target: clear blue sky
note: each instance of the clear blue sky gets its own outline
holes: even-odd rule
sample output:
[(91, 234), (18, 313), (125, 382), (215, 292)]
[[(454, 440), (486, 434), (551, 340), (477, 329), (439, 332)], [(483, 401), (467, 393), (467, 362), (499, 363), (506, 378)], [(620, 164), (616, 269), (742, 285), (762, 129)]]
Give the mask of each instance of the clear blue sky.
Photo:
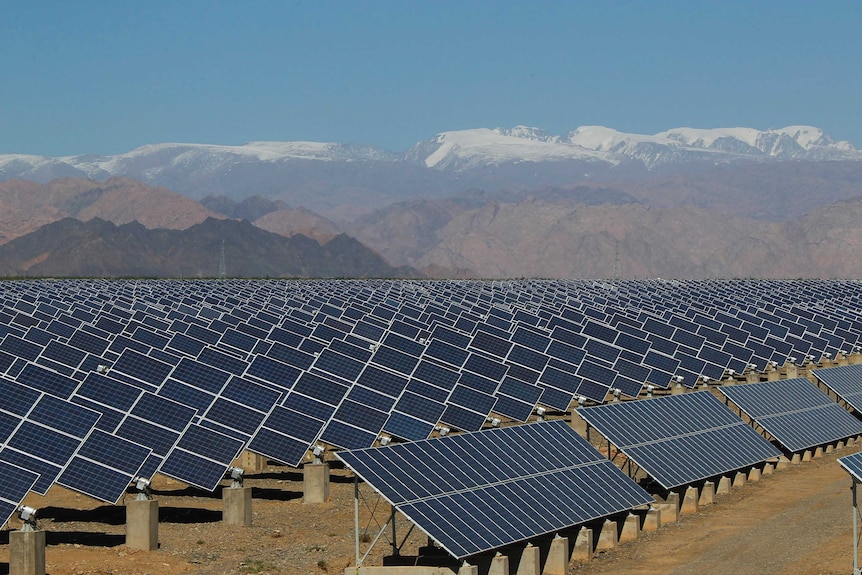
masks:
[(652, 133), (675, 127), (777, 127), (808, 123), (862, 148), (862, 2), (728, 1), (555, 2), (366, 0), (342, 1), (63, 1), (0, 0), (0, 152), (56, 155), (121, 153), (146, 143), (171, 142), (238, 144), (254, 140), (302, 140), (370, 143), (398, 152), (441, 131), (526, 124), (561, 134), (581, 125), (598, 124), (629, 132)]

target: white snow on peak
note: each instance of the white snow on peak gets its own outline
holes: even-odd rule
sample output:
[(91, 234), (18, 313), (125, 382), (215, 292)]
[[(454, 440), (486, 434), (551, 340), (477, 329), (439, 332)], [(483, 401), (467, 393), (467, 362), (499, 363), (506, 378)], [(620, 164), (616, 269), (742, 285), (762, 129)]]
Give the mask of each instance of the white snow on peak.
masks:
[(591, 150), (565, 143), (540, 130), (520, 126), (513, 129), (473, 129), (440, 133), (436, 138), (437, 149), (424, 160), (426, 167), (443, 167), (455, 158), (468, 163), (498, 163), (510, 161), (550, 161), (572, 159), (597, 159), (608, 160)]
[(597, 151), (621, 153), (625, 153), (633, 145), (640, 143), (656, 143), (666, 145), (679, 145), (674, 140), (647, 135), (620, 132), (616, 130), (602, 126), (581, 126), (566, 135), (565, 139), (573, 144)]

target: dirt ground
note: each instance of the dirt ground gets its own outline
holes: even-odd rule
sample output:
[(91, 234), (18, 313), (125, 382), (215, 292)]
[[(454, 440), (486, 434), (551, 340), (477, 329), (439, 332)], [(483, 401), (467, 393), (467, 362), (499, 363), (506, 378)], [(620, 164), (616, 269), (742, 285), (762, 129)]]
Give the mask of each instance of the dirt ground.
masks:
[[(40, 508), (40, 526), (47, 531), (46, 569), (50, 575), (169, 574), (184, 573), (205, 575), (242, 574), (318, 575), (339, 573), (354, 562), (354, 484), (348, 471), (332, 469), (331, 502), (312, 506), (302, 502), (302, 477), (298, 471), (270, 466), (265, 472), (248, 476), (245, 485), (253, 487), (253, 527), (233, 527), (222, 524), (220, 493), (208, 494), (159, 477), (154, 488), (160, 507), (160, 550), (137, 551), (124, 547), (125, 507), (104, 505), (59, 487), (53, 488), (46, 497), (30, 496), (25, 503)], [(862, 445), (855, 445), (777, 473), (716, 498), (716, 504), (632, 542), (601, 553), (589, 563), (573, 563), (569, 573), (580, 575), (619, 573), (658, 574), (728, 574), (820, 575), (852, 573), (852, 536), (850, 478), (836, 462), (836, 458), (862, 449)], [(362, 485), (360, 533), (367, 533), (366, 540), (372, 539), (385, 521), (390, 507)], [(382, 556), (389, 552), (388, 529), (364, 564), (382, 565)], [(8, 529), (0, 541), (0, 572), (8, 572)], [(415, 529), (402, 551), (408, 555), (427, 539)], [(399, 540), (409, 529), (403, 519), (397, 523)], [(20, 527), (15, 518), (6, 529)]]

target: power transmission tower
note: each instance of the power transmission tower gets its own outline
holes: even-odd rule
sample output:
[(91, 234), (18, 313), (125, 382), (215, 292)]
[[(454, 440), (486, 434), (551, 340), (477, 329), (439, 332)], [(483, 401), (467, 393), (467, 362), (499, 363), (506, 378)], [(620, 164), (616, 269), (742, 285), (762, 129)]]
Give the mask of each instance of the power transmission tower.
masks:
[(220, 257), (219, 272), (218, 277), (222, 280), (226, 278), (226, 274), (225, 251), (225, 244), (224, 239), (221, 244)]
[(622, 277), (620, 254), (619, 241), (615, 241), (615, 252), (613, 268), (613, 280), (620, 280)]

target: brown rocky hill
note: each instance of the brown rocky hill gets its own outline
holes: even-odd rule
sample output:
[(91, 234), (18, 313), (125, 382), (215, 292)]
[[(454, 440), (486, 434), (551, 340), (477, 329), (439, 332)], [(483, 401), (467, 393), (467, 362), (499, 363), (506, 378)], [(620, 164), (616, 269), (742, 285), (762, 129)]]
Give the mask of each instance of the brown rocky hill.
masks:
[[(458, 212), (447, 211), (451, 206), (430, 202), (419, 211), (415, 204), (390, 207), (386, 220), (378, 220), (367, 230), (359, 230), (356, 236), (394, 263), (416, 267), (438, 276), (440, 270), (472, 270), (474, 277), (562, 277), (593, 278), (612, 277), (618, 251), (623, 277), (660, 277), (675, 278), (726, 277), (862, 277), (862, 199), (841, 202), (815, 210), (803, 217), (783, 222), (768, 222), (744, 216), (727, 216), (695, 206), (656, 208), (636, 203), (587, 205), (528, 198), (517, 202), (494, 202)], [(429, 214), (425, 220), (419, 219), (419, 213)]]
[(415, 277), (422, 275), (410, 268), (393, 268), (379, 255), (352, 238), (343, 234), (335, 237), (324, 246), (312, 239), (299, 235), (288, 238), (262, 230), (245, 221), (208, 219), (185, 230), (148, 229), (136, 222), (118, 226), (97, 218), (84, 222), (66, 217), (0, 246), (0, 275), (8, 277), (60, 276), (65, 277), (99, 276), (108, 277), (213, 277), (219, 274), (221, 249), (224, 245), (226, 274), (231, 277)]
[(302, 208), (292, 209), (281, 200), (272, 200), (259, 196), (253, 196), (237, 202), (225, 196), (203, 198), (200, 203), (213, 212), (235, 219), (249, 220), (262, 229), (287, 237), (300, 234), (324, 243), (330, 240), (342, 232), (338, 225), (308, 209)]
[(137, 181), (123, 178), (112, 178), (101, 182), (76, 178), (65, 178), (42, 184), (17, 180), (0, 183), (0, 244), (25, 235), (47, 224), (68, 217), (84, 221), (99, 218), (119, 225), (135, 221), (148, 228), (184, 229), (215, 215), (195, 201), (160, 187), (151, 187)]

